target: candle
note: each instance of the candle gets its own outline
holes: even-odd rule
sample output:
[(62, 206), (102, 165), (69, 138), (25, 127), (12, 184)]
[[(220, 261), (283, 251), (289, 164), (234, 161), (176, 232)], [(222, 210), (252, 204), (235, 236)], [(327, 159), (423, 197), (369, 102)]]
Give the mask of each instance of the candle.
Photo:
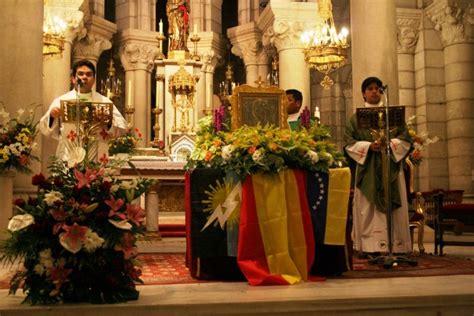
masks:
[(159, 26), (159, 33), (163, 33), (163, 24), (162, 19), (160, 19)]
[(107, 88), (107, 96), (106, 94), (107, 98), (109, 98), (110, 100), (111, 96), (111, 92), (110, 88)]
[(320, 114), (319, 107), (316, 107), (315, 110), (314, 115), (317, 120), (320, 120)]
[(193, 33), (193, 34), (197, 35), (197, 24), (194, 24)]
[(132, 93), (132, 82), (130, 79), (128, 82), (128, 89), (127, 100), (128, 98), (127, 105), (129, 107), (131, 107)]

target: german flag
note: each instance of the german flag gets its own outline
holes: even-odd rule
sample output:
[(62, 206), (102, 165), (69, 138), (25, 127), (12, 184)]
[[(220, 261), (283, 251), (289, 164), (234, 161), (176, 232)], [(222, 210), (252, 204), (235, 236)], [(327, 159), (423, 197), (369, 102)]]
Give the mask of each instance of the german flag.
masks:
[(314, 259), (314, 247), (313, 232), (306, 194), (306, 177), (304, 172), (299, 170), (286, 170), (275, 175), (255, 174), (247, 177), (242, 187), (238, 250), (237, 258), (240, 269), (247, 279), (250, 285), (262, 285), (295, 284), (308, 278), (308, 272)]

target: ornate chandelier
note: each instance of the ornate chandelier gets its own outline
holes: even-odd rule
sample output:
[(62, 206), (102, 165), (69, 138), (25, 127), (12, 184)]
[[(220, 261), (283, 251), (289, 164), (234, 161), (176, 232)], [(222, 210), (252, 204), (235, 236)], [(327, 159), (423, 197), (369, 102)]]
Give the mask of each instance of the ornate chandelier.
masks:
[(327, 89), (335, 82), (327, 74), (339, 68), (344, 64), (347, 57), (347, 50), (349, 46), (347, 41), (348, 31), (346, 28), (342, 28), (341, 32), (338, 34), (335, 27), (332, 11), (332, 5), (331, 0), (319, 0), (318, 4), (320, 17), (323, 21), (322, 25), (317, 25), (315, 29), (310, 31), (304, 32), (301, 39), (305, 46), (304, 50), (305, 60), (310, 68), (313, 68), (325, 75), (320, 85)]
[(67, 26), (66, 22), (57, 16), (50, 17), (52, 15), (45, 13), (46, 17), (43, 23), (43, 55), (47, 56), (50, 55), (50, 56), (54, 55), (61, 54), (64, 49), (65, 38), (64, 33)]
[(116, 70), (114, 66), (114, 62), (113, 59), (110, 59), (108, 64), (106, 81), (101, 80), (101, 86), (100, 90), (102, 95), (106, 95), (110, 100), (116, 101), (120, 96), (122, 92), (122, 84), (120, 80), (116, 75)]

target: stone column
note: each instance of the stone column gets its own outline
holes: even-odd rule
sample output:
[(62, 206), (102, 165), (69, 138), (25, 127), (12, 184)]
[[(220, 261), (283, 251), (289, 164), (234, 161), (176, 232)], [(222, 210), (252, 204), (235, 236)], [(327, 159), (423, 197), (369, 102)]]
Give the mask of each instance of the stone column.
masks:
[[(147, 147), (151, 140), (151, 114), (151, 74), (158, 51), (156, 43), (155, 33), (129, 29), (122, 32), (120, 41), (121, 43), (119, 51), (121, 62), (125, 71), (125, 77), (127, 88), (125, 92), (125, 101), (130, 99), (128, 86), (131, 82), (131, 105), (135, 110), (133, 117), (134, 127), (138, 128), (145, 137), (139, 142), (138, 147)], [(125, 106), (129, 105), (127, 101)]]
[(397, 15), (398, 39), (397, 45), (398, 55), (399, 83), (400, 81), (399, 93), (400, 105), (405, 106), (407, 119), (408, 118), (416, 114), (415, 81), (414, 54), (419, 35), (419, 30), (421, 19), (422, 10), (414, 9), (406, 9), (398, 8), (396, 11)]
[(396, 18), (395, 1), (386, 1), (358, 0), (356, 1), (350, 1), (351, 23), (351, 48), (353, 64), (353, 83), (354, 91), (360, 92), (355, 94), (353, 108), (363, 103), (363, 99), (360, 93), (361, 82), (367, 77), (372, 76), (379, 77), (388, 87), (390, 104), (399, 104), (398, 87), (397, 42), (396, 33), (397, 29)]
[(266, 54), (262, 44), (262, 32), (257, 28), (255, 23), (252, 22), (247, 24), (235, 27), (228, 30), (228, 35), (232, 45), (232, 53), (242, 58), (244, 62), (246, 74), (246, 83), (249, 85), (255, 86), (258, 79), (266, 80), (268, 69), (261, 73), (259, 73), (259, 68), (263, 65), (268, 68)]
[(474, 41), (472, 35), (472, 24), (474, 20), (472, 14), (472, 8), (465, 1), (435, 0), (426, 10), (427, 16), (431, 19), (440, 35), (443, 47), (446, 101), (446, 125), (448, 152), (449, 176), (449, 189), (463, 189), (465, 193), (471, 195), (473, 191), (474, 151), (474, 119), (473, 114), (474, 95), (473, 91), (474, 83), (473, 75), (474, 71)]
[[(0, 33), (2, 40), (0, 52), (0, 68), (4, 74), (0, 79), (0, 100), (7, 111), (14, 117), (18, 109), (22, 108), (27, 111), (34, 108), (42, 103), (42, 68), (43, 58), (42, 51), (43, 43), (42, 39), (43, 11), (43, 1), (26, 1), (6, 0), (1, 2), (0, 19)], [(16, 192), (34, 191), (31, 182), (31, 175), (18, 175), (14, 178), (14, 187)], [(41, 138), (37, 137), (38, 147), (33, 153), (40, 157)], [(0, 198), (0, 206), (10, 204), (11, 209), (11, 199)], [(34, 173), (38, 173), (40, 169), (40, 164), (36, 162), (31, 165)], [(37, 119), (43, 112), (41, 108), (36, 108)], [(1, 231), (7, 227), (0, 227)], [(0, 188), (2, 191), (8, 189)]]
[(202, 117), (205, 113), (207, 114), (211, 114), (214, 107), (213, 100), (213, 80), (216, 64), (217, 66), (218, 59), (213, 50), (212, 49), (209, 53), (204, 55), (202, 60), (203, 64), (201, 70), (201, 78), (198, 82), (198, 93), (196, 97), (197, 111), (198, 117)]
[(290, 89), (297, 89), (303, 93), (303, 105), (310, 107), (311, 100), (310, 95), (310, 72), (304, 59), (303, 44), (301, 41), (301, 35), (309, 26), (313, 26), (316, 20), (320, 18), (316, 15), (317, 7), (315, 3), (282, 1), (271, 1), (259, 17), (258, 26), (264, 33), (262, 41), (264, 46), (275, 46), (279, 59), (279, 87), (285, 90)]

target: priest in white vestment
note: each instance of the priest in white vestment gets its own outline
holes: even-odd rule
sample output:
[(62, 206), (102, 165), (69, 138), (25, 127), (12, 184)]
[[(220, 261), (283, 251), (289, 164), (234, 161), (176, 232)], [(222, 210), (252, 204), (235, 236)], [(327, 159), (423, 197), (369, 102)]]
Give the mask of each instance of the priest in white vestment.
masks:
[[(95, 67), (89, 60), (80, 60), (74, 64), (72, 72), (72, 84), (78, 88), (70, 91), (65, 94), (60, 96), (53, 101), (46, 112), (40, 120), (39, 125), (41, 132), (45, 135), (58, 139), (59, 143), (56, 151), (56, 156), (61, 159), (66, 161), (70, 161), (74, 155), (68, 143), (71, 139), (73, 129), (65, 128), (65, 124), (61, 120), (60, 102), (68, 100), (73, 101), (79, 99), (84, 101), (114, 103), (110, 99), (92, 90), (95, 82), (96, 72)], [(115, 137), (125, 134), (127, 129), (127, 122), (116, 107), (113, 104), (113, 118), (111, 126), (105, 126), (103, 130), (98, 137), (98, 158), (107, 154), (108, 142), (109, 137)]]
[[(355, 250), (367, 254), (387, 253), (389, 249), (383, 185), (382, 162), (381, 146), (379, 142), (374, 141), (369, 131), (358, 128), (356, 115), (354, 114), (346, 128), (345, 136), (346, 144), (345, 151), (357, 164), (354, 177), (355, 181), (353, 205), (353, 225), (352, 236)], [(392, 204), (392, 252), (397, 253), (408, 253), (412, 251), (412, 243), (409, 230), (408, 201), (402, 164), (411, 147), (411, 140), (404, 126), (390, 139), (391, 159), (390, 171)], [(383, 87), (381, 80), (375, 77), (369, 77), (362, 83), (362, 92), (365, 102), (365, 107), (376, 107), (384, 105), (381, 99), (383, 91), (379, 88)]]

